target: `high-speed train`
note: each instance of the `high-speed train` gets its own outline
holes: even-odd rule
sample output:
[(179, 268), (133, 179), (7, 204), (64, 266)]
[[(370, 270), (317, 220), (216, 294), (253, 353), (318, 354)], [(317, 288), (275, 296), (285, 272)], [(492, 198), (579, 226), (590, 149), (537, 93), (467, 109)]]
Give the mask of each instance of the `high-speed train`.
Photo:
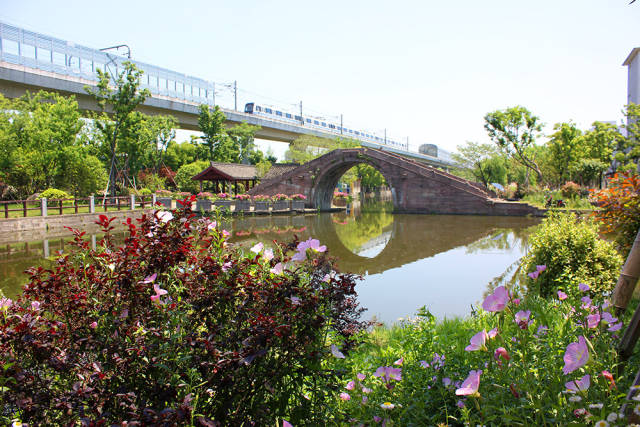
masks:
[(334, 123), (329, 122), (325, 119), (313, 117), (296, 115), (285, 111), (281, 111), (271, 107), (263, 106), (250, 102), (245, 105), (245, 113), (252, 114), (307, 127), (321, 130), (327, 132), (377, 144), (384, 145), (408, 151), (408, 144), (395, 141), (378, 136), (366, 131), (350, 129)]

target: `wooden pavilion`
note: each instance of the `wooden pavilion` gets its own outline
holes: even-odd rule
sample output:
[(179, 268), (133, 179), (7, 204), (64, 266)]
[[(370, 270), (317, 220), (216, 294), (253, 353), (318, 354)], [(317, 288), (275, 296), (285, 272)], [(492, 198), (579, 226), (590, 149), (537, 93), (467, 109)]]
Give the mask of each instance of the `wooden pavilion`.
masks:
[(238, 182), (243, 183), (246, 191), (255, 186), (258, 179), (255, 166), (242, 164), (214, 162), (212, 161), (208, 168), (191, 178), (200, 182), (200, 191), (203, 192), (203, 182), (206, 181), (214, 182), (215, 193), (224, 192), (230, 192), (233, 187), (233, 194), (238, 194)]

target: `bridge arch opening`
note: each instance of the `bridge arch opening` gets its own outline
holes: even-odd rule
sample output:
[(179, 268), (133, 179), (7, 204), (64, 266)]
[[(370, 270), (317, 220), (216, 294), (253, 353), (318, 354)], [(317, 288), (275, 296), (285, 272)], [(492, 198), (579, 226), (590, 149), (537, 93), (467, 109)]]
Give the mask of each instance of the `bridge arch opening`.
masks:
[(390, 203), (366, 198), (352, 203), (349, 210), (331, 213), (332, 225), (336, 236), (342, 245), (356, 257), (374, 259), (382, 253), (393, 237), (394, 227), (394, 219)]
[(353, 176), (362, 178), (361, 183), (364, 181), (365, 185), (361, 187), (361, 191), (368, 189), (370, 182), (390, 188), (394, 209), (397, 205), (397, 192), (392, 183), (388, 178), (384, 171), (366, 158), (365, 156), (359, 157), (351, 158), (336, 162), (323, 170), (317, 171), (314, 184), (311, 193), (312, 205), (321, 211), (327, 211), (331, 209), (335, 191), (344, 176)]

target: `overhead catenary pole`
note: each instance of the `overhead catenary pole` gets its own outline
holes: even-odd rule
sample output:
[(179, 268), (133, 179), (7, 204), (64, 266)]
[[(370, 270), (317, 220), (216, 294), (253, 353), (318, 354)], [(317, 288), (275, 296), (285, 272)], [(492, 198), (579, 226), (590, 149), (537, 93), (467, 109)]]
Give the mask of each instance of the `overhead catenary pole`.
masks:
[(303, 110), (303, 104), (301, 100), (299, 105), (300, 107), (300, 116), (301, 124), (304, 125)]
[(384, 143), (386, 146), (387, 142), (387, 131), (385, 127), (384, 132)]
[(234, 83), (234, 110), (237, 111), (237, 80), (235, 80)]
[(343, 134), (343, 114), (341, 114), (340, 117), (340, 133)]

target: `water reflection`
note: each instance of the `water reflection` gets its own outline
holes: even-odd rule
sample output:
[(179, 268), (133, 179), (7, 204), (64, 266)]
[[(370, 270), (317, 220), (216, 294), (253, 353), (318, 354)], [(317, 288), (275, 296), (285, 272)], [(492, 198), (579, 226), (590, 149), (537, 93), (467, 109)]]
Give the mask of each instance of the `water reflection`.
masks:
[[(267, 243), (273, 240), (288, 241), (296, 234), (301, 240), (312, 236), (327, 245), (332, 256), (337, 257), (340, 270), (363, 275), (364, 280), (357, 285), (361, 304), (369, 310), (366, 314), (387, 322), (412, 315), (423, 305), (439, 317), (468, 314), (470, 305), (478, 302), (491, 282), (496, 283), (511, 274), (515, 262), (525, 253), (527, 236), (539, 220), (524, 218), (457, 216), (398, 215), (391, 213), (392, 205), (380, 203), (368, 203), (363, 205), (353, 205), (343, 212), (296, 216), (260, 216), (230, 219), (223, 222), (223, 226), (232, 233), (231, 242), (246, 248), (258, 241)], [(55, 255), (71, 237), (0, 246), (0, 288), (9, 296), (15, 296), (27, 277), (20, 273), (33, 264), (47, 264), (42, 256)], [(92, 241), (101, 238), (93, 234)]]

